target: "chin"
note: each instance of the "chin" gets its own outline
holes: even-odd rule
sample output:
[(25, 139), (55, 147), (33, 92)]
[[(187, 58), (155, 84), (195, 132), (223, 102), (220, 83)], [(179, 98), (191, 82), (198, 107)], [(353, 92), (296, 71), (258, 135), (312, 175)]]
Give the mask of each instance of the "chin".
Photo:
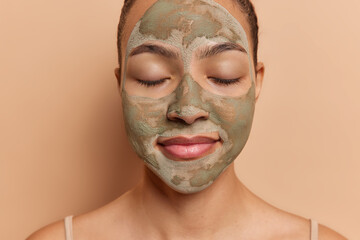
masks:
[[(146, 160), (144, 161), (147, 166), (162, 182), (175, 191), (184, 194), (192, 194), (197, 193), (211, 186), (216, 180), (227, 168), (233, 161), (237, 155), (227, 159), (223, 155), (224, 148), (220, 148), (214, 153), (196, 160), (188, 161), (175, 161), (167, 158), (161, 153), (157, 154), (156, 160), (159, 164), (157, 168)], [(218, 160), (223, 159), (225, 160)]]

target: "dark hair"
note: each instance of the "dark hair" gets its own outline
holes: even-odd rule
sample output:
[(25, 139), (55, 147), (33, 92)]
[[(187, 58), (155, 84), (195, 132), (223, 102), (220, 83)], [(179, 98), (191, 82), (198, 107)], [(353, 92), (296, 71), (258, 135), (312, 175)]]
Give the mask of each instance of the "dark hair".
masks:
[[(256, 13), (253, 5), (250, 0), (231, 0), (234, 1), (239, 6), (243, 13), (247, 15), (247, 20), (250, 26), (251, 34), (251, 38), (253, 45), (253, 56), (254, 66), (258, 65), (257, 64), (258, 39), (258, 22)], [(123, 34), (124, 27), (126, 22), (127, 15), (128, 15), (131, 8), (135, 2), (137, 0), (124, 0), (124, 4), (121, 13), (120, 20), (118, 26), (117, 41), (118, 55), (118, 59), (120, 67), (121, 67), (121, 41)]]

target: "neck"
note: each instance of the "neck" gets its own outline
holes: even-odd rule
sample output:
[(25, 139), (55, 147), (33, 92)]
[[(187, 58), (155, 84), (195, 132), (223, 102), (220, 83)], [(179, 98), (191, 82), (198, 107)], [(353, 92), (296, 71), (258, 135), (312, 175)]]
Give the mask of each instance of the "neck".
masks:
[(249, 192), (236, 177), (234, 169), (234, 164), (231, 164), (218, 178), (213, 184), (206, 189), (197, 193), (191, 194), (181, 194), (171, 189), (149, 170), (146, 168), (142, 184), (137, 188), (138, 198), (143, 211), (141, 211), (143, 221), (146, 221), (149, 230), (167, 239), (176, 239), (182, 236), (187, 239), (204, 239), (215, 234), (223, 234), (218, 232), (221, 228), (222, 231), (241, 226), (249, 216), (248, 211), (248, 200), (250, 196)]

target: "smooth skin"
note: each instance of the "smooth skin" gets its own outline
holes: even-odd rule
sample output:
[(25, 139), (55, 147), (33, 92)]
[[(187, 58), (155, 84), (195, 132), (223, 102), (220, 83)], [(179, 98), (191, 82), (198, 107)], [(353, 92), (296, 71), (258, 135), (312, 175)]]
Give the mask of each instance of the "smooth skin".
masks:
[[(280, 210), (268, 204), (248, 190), (239, 180), (236, 176), (233, 162), (217, 179), (211, 186), (202, 191), (192, 194), (182, 194), (173, 190), (164, 183), (148, 169), (144, 166), (144, 176), (141, 182), (134, 188), (107, 205), (91, 212), (75, 217), (73, 221), (74, 240), (85, 240), (154, 239), (193, 239), (199, 240), (204, 239), (208, 240), (215, 239), (254, 239), (268, 240), (272, 239), (310, 240), (310, 220)], [(32, 234), (27, 240), (65, 240), (64, 221), (60, 220)], [(135, 24), (149, 7), (156, 1), (150, 0), (148, 1), (137, 1), (131, 10), (125, 29), (124, 43), (126, 43)], [(216, 0), (223, 6), (239, 21), (246, 31), (247, 36), (251, 36), (249, 26), (243, 13), (230, 0)], [(322, 225), (319, 225), (319, 240), (344, 240), (345, 238), (334, 231)], [(259, 96), (264, 76), (264, 65), (260, 61), (255, 68), (250, 70), (256, 72), (256, 100)], [(183, 121), (194, 122), (198, 120), (199, 116), (188, 117)], [(116, 68), (115, 73), (120, 83), (122, 74)], [(125, 52), (126, 44), (123, 44), (122, 52)], [(248, 39), (252, 50), (252, 40)]]

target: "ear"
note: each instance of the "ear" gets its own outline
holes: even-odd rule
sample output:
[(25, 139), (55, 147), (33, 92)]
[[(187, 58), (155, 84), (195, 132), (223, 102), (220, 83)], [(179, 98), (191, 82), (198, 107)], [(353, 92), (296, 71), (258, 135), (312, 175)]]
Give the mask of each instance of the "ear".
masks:
[(262, 62), (258, 62), (256, 68), (256, 75), (255, 79), (256, 91), (255, 100), (257, 101), (259, 97), (262, 87), (264, 75), (265, 68), (263, 63)]
[(115, 67), (114, 72), (117, 79), (118, 85), (119, 90), (121, 87), (121, 79), (120, 74), (121, 76), (120, 71), (121, 71), (120, 68), (116, 68)]

